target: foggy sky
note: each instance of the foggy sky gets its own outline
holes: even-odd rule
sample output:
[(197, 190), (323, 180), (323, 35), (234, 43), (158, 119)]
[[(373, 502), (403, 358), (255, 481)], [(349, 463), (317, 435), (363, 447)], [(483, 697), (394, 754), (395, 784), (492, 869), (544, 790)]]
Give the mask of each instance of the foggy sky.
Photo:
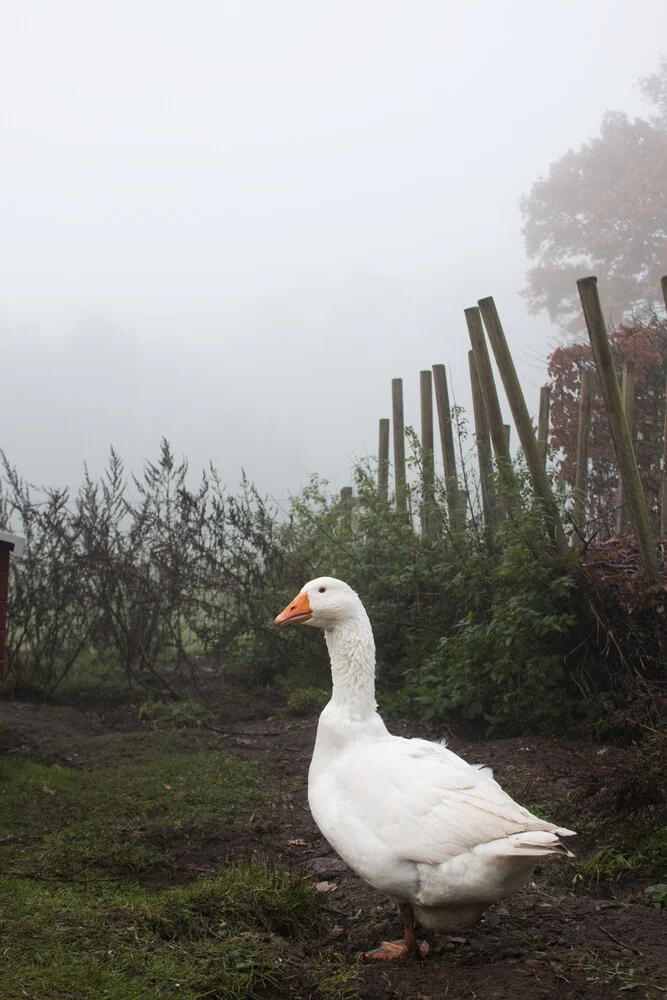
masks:
[(244, 468), (262, 489), (282, 498), (315, 471), (345, 486), (354, 457), (376, 452), (377, 418), (390, 415), (390, 379), (405, 378), (407, 422), (418, 426), (418, 372), (434, 363), (447, 363), (456, 400), (468, 405), (467, 338), (463, 309), (494, 294), (532, 412), (545, 376), (542, 364), (556, 333), (545, 317), (530, 317), (519, 293), (529, 264), (523, 252), (518, 199), (554, 160), (597, 133), (605, 108), (647, 115), (635, 85), (638, 77), (655, 71), (667, 33), (667, 5), (656, 0), (517, 0), (458, 3), (424, 0), (0, 0), (0, 370), (0, 445), (29, 481), (57, 485), (79, 483), (85, 460), (99, 474), (112, 443), (132, 470), (156, 455), (162, 434), (198, 469), (212, 459), (232, 487)]

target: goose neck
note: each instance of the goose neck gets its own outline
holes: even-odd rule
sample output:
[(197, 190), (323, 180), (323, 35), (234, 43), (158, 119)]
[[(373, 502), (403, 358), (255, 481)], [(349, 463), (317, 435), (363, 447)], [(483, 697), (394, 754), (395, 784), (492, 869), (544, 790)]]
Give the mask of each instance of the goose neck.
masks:
[(325, 637), (331, 662), (332, 680), (332, 702), (344, 706), (350, 713), (363, 715), (376, 710), (375, 693), (375, 646), (372, 631), (368, 617), (364, 614), (326, 630)]

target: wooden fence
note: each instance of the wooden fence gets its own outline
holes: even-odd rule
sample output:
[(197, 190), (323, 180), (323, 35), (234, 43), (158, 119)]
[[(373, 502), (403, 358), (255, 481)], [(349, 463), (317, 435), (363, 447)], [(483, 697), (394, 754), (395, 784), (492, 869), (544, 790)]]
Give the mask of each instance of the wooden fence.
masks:
[[(509, 428), (504, 425), (487, 342), (492, 351), (519, 438), (534, 492), (541, 506), (553, 548), (561, 554), (583, 543), (582, 527), (586, 522), (593, 384), (593, 372), (584, 371), (581, 382), (574, 503), (568, 537), (546, 472), (549, 432), (550, 386), (541, 388), (537, 430), (530, 417), (494, 299), (490, 297), (463, 311), (470, 339), (469, 366), (481, 499), (481, 513), (485, 524), (492, 529), (501, 515), (492, 491), (493, 457), (498, 474), (509, 487), (516, 481), (509, 447)], [(616, 532), (632, 529), (636, 539), (644, 573), (649, 580), (658, 581), (660, 572), (645, 498), (642, 488), (631, 434), (635, 380), (634, 364), (626, 361), (620, 386), (594, 276), (577, 281), (583, 313), (619, 470)], [(434, 528), (430, 516), (434, 491), (434, 446), (433, 389), (436, 402), (450, 530), (457, 531), (464, 527), (471, 500), (460, 486), (455, 453), (451, 410), (445, 364), (436, 364), (420, 373), (421, 447), (422, 451), (420, 524), (422, 533), (432, 535)], [(392, 379), (392, 419), (382, 418), (379, 425), (378, 488), (389, 500), (389, 438), (393, 429), (394, 504), (408, 516), (403, 380)], [(660, 536), (667, 536), (667, 394), (666, 390)], [(344, 510), (349, 511), (351, 492), (347, 486), (340, 492)], [(504, 494), (506, 505), (517, 503), (511, 487)], [(667, 275), (660, 282), (667, 309)]]

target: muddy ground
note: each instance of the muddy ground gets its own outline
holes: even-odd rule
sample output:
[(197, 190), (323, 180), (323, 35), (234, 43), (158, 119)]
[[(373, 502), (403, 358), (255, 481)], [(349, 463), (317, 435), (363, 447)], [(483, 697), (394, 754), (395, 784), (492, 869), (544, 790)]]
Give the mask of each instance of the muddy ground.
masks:
[[(439, 998), (522, 999), (617, 998), (630, 991), (639, 998), (667, 995), (667, 911), (652, 908), (643, 892), (646, 885), (666, 878), (611, 880), (586, 870), (584, 877), (573, 862), (550, 862), (537, 868), (533, 882), (515, 896), (487, 912), (480, 924), (455, 941), (428, 935), (431, 951), (427, 960), (369, 964), (360, 957), (381, 940), (399, 937), (401, 925), (393, 905), (349, 871), (323, 840), (310, 817), (306, 796), (307, 773), (317, 720), (294, 720), (238, 697), (228, 698), (209, 725), (181, 731), (184, 749), (221, 749), (262, 762), (269, 776), (271, 807), (260, 815), (250, 816), (242, 834), (174, 846), (173, 868), (149, 876), (164, 885), (216, 868), (226, 860), (261, 856), (301, 871), (324, 893), (329, 930), (323, 945), (360, 967), (359, 997), (434, 1000)], [(619, 824), (627, 821), (621, 800), (631, 798), (642, 781), (635, 766), (635, 750), (572, 739), (525, 738), (484, 740), (404, 722), (393, 724), (393, 730), (404, 735), (446, 736), (451, 748), (469, 760), (491, 765), (497, 778), (521, 801), (561, 824), (582, 830), (575, 847), (579, 859), (589, 857), (600, 845), (598, 817), (618, 808)], [(140, 744), (152, 738), (133, 704), (105, 709), (43, 706), (6, 701), (0, 704), (0, 720), (22, 737), (10, 750), (48, 761), (89, 769), (132, 761)], [(306, 960), (310, 946), (294, 944)], [(647, 789), (656, 778), (644, 775)]]

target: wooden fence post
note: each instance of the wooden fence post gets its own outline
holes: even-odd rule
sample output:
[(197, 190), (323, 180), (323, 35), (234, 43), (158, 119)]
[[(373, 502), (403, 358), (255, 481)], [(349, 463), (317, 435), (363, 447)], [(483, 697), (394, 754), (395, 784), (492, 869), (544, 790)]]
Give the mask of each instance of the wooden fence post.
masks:
[(557, 505), (554, 499), (538, 447), (534, 431), (509, 349), (493, 298), (488, 297), (479, 301), (478, 305), (485, 325), (503, 383), (535, 492), (541, 502), (546, 519), (550, 526), (558, 554), (565, 555), (568, 551), (568, 545), (561, 521)]
[(581, 379), (579, 415), (576, 467), (573, 510), (572, 515), (575, 528), (585, 521), (587, 498), (589, 452), (592, 402), (593, 376), (592, 371), (587, 369), (582, 372)]
[[(667, 537), (667, 384), (666, 382), (665, 401), (665, 416), (664, 429), (663, 452), (663, 468), (662, 489), (661, 512), (661, 525), (660, 529), (662, 538)], [(667, 274), (661, 278), (661, 285), (666, 311), (667, 309)]]
[(422, 454), (422, 500), (420, 512), (421, 531), (424, 536), (428, 537), (432, 536), (433, 520), (434, 480), (434, 442), (433, 409), (432, 375), (430, 370), (421, 370), (420, 375), (421, 442)]
[[(635, 386), (635, 366), (633, 361), (627, 359), (624, 363), (621, 390), (623, 405), (632, 443), (634, 448), (633, 421)], [(620, 534), (628, 530), (630, 523), (630, 518), (625, 498), (625, 491), (622, 477), (619, 476), (617, 495), (616, 528), (616, 533)]]
[(540, 390), (540, 398), (537, 437), (545, 466), (548, 452), (548, 446), (550, 415), (550, 385), (543, 385)]
[(459, 529), (464, 518), (463, 504), (465, 500), (465, 494), (461, 494), (459, 490), (450, 406), (445, 365), (441, 364), (432, 365), (438, 417), (446, 490), (447, 502), (451, 527), (455, 530)]
[(9, 581), (10, 554), (11, 548), (9, 544), (0, 542), (0, 681), (4, 680), (4, 675), (6, 652), (7, 620)]
[(379, 424), (378, 465), (378, 489), (381, 495), (386, 499), (388, 495), (389, 452), (389, 443), (390, 421), (388, 418), (380, 418)]
[(476, 366), (474, 353), (471, 349), (468, 354), (473, 406), (473, 410), (480, 477), (480, 486), (482, 502), (482, 510), (485, 524), (491, 528), (495, 526), (495, 519), (491, 499), (492, 457), (488, 426), (482, 393)]
[(631, 438), (622, 403), (621, 395), (608, 336), (597, 290), (597, 277), (591, 276), (577, 281), (580, 298), (612, 435), (618, 462), (623, 479), (643, 571), (651, 583), (660, 580), (660, 574), (647, 506), (642, 487)]
[(473, 307), (464, 311), (474, 355), (476, 369), (484, 403), (490, 436), (501, 473), (508, 483), (512, 483), (514, 479), (509, 450), (494, 378), (483, 330), (479, 308)]
[(407, 514), (406, 485), (405, 438), (404, 421), (403, 398), (402, 378), (394, 378), (392, 382), (392, 413), (394, 458), (395, 500), (397, 508)]
[(342, 515), (343, 527), (347, 530), (351, 530), (351, 519), (353, 503), (353, 491), (352, 487), (347, 486), (340, 489), (340, 506)]
[(665, 398), (665, 413), (664, 428), (663, 451), (663, 465), (662, 488), (661, 515), (661, 523), (660, 528), (661, 538), (667, 537), (667, 383), (666, 381)]

